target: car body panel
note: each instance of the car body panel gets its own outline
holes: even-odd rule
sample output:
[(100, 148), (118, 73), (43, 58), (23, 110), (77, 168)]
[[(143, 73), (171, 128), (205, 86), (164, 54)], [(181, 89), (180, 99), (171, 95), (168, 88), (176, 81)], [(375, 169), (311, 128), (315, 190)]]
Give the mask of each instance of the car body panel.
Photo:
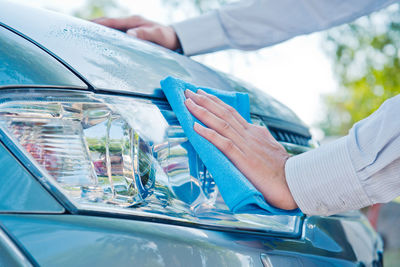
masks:
[(5, 28), (0, 27), (0, 87), (25, 86), (39, 85), (44, 86), (59, 87), (88, 88), (83, 82), (54, 58), (32, 43)]
[(1, 172), (0, 181), (0, 212), (21, 212), (25, 213), (29, 212), (42, 213), (40, 212), (51, 213), (61, 213), (65, 212), (64, 208), (43, 188), (41, 184), (37, 181), (32, 176), (13, 156), (0, 142), (0, 174)]
[[(89, 216), (65, 215), (0, 215), (0, 219), (11, 235), (19, 240), (26, 250), (30, 252), (41, 266), (111, 266), (139, 265), (144, 266), (262, 266), (261, 257), (268, 257), (272, 263), (282, 263), (274, 266), (288, 266), (292, 263), (299, 263), (305, 266), (356, 266), (358, 262), (372, 259), (373, 251), (369, 255), (359, 255), (353, 250), (354, 246), (363, 244), (369, 236), (361, 224), (359, 220), (351, 219), (359, 229), (360, 236), (353, 236), (351, 241), (346, 238), (346, 234), (354, 229), (346, 224), (337, 218), (325, 218), (321, 221), (318, 217), (310, 217), (303, 238), (299, 239), (292, 239), (207, 230), (171, 225), (120, 219)], [(334, 230), (339, 230), (338, 235), (329, 234)], [(318, 247), (314, 245), (324, 239)]]
[(320, 254), (316, 251), (322, 251), (334, 255), (335, 258), (344, 258), (355, 261), (355, 260), (366, 263), (372, 263), (378, 260), (383, 250), (382, 243), (380, 239), (369, 223), (366, 217), (358, 211), (353, 211), (346, 213), (328, 217), (312, 216), (306, 218), (304, 222), (303, 239), (309, 241), (312, 245), (313, 254)]
[[(84, 266), (90, 265), (103, 266), (115, 265), (186, 266), (261, 266), (271, 264), (275, 266), (359, 266), (379, 263), (382, 243), (365, 218), (358, 213), (328, 217), (306, 216), (297, 222), (292, 235), (275, 232), (244, 231), (233, 227), (213, 227), (190, 222), (181, 223), (177, 220), (106, 212), (74, 210), (42, 180), (41, 172), (34, 165), (31, 158), (18, 151), (18, 146), (5, 136), (0, 136), (4, 146), (0, 146), (0, 224), (10, 238), (0, 244), (12, 248), (7, 242), (14, 242), (15, 247), (43, 266), (65, 265)], [(130, 94), (165, 103), (165, 99), (159, 87), (159, 81), (169, 74), (197, 85), (250, 93), (252, 114), (274, 128), (288, 132), (276, 132), (275, 135), (297, 133), (305, 137), (310, 138), (308, 129), (291, 110), (269, 96), (242, 82), (221, 74), (190, 59), (152, 44), (137, 40), (122, 33), (88, 22), (47, 11), (31, 8), (0, 0), (0, 30), (6, 28), (15, 35), (1, 40), (18, 40), (14, 43), (39, 48), (42, 52), (34, 52), (31, 57), (18, 58), (20, 51), (5, 56), (5, 61), (15, 63), (16, 72), (12, 73), (2, 69), (0, 75), (8, 75), (13, 82), (3, 83), (0, 87), (26, 88), (49, 87), (52, 91), (58, 87), (87, 90), (109, 94)], [(288, 135), (285, 140), (296, 149), (296, 136)], [(52, 65), (56, 70), (55, 76), (40, 79), (40, 75), (52, 75)], [(53, 77), (62, 84), (48, 84)], [(46, 65), (35, 63), (44, 58)], [(11, 260), (18, 259), (9, 254)]]
[[(214, 266), (262, 266), (257, 252), (250, 256), (247, 250), (241, 250), (242, 246), (236, 244), (226, 233), (210, 232), (191, 228), (137, 221), (72, 215), (52, 216), (43, 215), (37, 216), (14, 216), (2, 215), (0, 219), (12, 235), (16, 237), (38, 262), (40, 266), (125, 266), (129, 265), (146, 266), (197, 266), (201, 265)], [(224, 235), (224, 238), (208, 236), (207, 234)], [(219, 240), (219, 244), (211, 241)], [(254, 262), (255, 257), (258, 262)]]
[(78, 75), (90, 83), (94, 89), (137, 94), (159, 98), (164, 98), (159, 82), (168, 76), (173, 76), (195, 84), (201, 86), (216, 88), (223, 90), (238, 91), (249, 93), (251, 104), (251, 112), (263, 115), (296, 125), (301, 128), (309, 136), (308, 129), (293, 111), (266, 94), (254, 88), (248, 88), (241, 83), (235, 82), (236, 86), (225, 76), (219, 74), (213, 70), (186, 57), (150, 43), (131, 37), (121, 32), (86, 21), (56, 13), (24, 6), (1, 0), (0, 23), (13, 29), (36, 42), (65, 63), (65, 65), (75, 70)]
[(33, 266), (32, 263), (36, 263), (35, 261), (30, 258), (29, 259), (21, 252), (21, 248), (16, 246), (14, 242), (10, 237), (4, 230), (2, 226), (0, 224), (0, 266), (7, 266), (24, 267)]

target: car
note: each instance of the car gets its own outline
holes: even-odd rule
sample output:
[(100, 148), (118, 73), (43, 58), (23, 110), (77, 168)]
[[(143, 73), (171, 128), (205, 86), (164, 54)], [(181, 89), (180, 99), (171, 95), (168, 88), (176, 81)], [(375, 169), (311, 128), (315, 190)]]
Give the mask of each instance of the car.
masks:
[(189, 58), (150, 43), (128, 36), (124, 33), (76, 18), (0, 0), (0, 257), (0, 266), (300, 266), (382, 266), (382, 241), (359, 210), (330, 216), (235, 214), (228, 209), (211, 175), (191, 146), (160, 88), (160, 80), (171, 75), (199, 86), (249, 93), (252, 123), (267, 127), (273, 135), (293, 156), (316, 148), (309, 129), (290, 109), (265, 93), (226, 74), (218, 72)]

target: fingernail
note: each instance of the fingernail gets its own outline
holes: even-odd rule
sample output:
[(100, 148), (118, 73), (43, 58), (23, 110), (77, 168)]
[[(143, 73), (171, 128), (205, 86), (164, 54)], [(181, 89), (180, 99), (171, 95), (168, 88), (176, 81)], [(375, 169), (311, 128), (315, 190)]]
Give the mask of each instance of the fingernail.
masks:
[(194, 124), (194, 128), (195, 130), (199, 130), (201, 127), (201, 125), (199, 123), (195, 122)]
[(188, 98), (184, 101), (185, 105), (191, 105), (193, 103), (191, 99), (189, 98)]
[(206, 92), (204, 90), (200, 89), (199, 90), (198, 88), (197, 93), (202, 94), (206, 94)]
[(131, 36), (137, 37), (137, 34), (135, 30), (133, 29), (131, 29), (126, 32), (126, 33)]

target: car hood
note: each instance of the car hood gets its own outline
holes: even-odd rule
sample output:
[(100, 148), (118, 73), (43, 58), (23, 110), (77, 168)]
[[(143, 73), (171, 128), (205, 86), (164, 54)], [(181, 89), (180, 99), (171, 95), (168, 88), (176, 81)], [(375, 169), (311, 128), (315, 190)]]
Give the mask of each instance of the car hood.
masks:
[(187, 57), (178, 54), (151, 43), (139, 40), (124, 33), (83, 20), (49, 11), (25, 6), (6, 1), (0, 0), (0, 24), (15, 31), (37, 44), (60, 60), (90, 86), (95, 90), (102, 90), (141, 95), (156, 98), (165, 98), (160, 88), (159, 81), (168, 76), (173, 76), (194, 84), (198, 86), (217, 88), (222, 90), (247, 92), (250, 96), (251, 108), (252, 113), (264, 116), (272, 120), (292, 125), (297, 132), (305, 136), (309, 135), (308, 129), (300, 119), (288, 108), (267, 94), (249, 85), (217, 72)]

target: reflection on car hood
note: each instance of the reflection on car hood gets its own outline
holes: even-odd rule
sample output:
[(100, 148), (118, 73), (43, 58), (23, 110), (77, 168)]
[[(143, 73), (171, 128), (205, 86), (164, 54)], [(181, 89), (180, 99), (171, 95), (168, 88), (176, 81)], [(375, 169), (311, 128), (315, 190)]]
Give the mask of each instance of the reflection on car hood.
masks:
[(236, 81), (186, 57), (150, 43), (138, 40), (123, 33), (86, 21), (49, 11), (28, 7), (5, 1), (0, 0), (0, 23), (13, 29), (30, 38), (51, 52), (72, 68), (96, 89), (137, 94), (159, 98), (165, 98), (160, 89), (159, 81), (170, 75), (179, 78), (196, 85), (221, 89), (230, 91), (235, 90), (249, 93), (252, 113), (254, 113), (294, 124), (308, 132), (301, 120), (288, 108), (268, 95), (241, 82)]

